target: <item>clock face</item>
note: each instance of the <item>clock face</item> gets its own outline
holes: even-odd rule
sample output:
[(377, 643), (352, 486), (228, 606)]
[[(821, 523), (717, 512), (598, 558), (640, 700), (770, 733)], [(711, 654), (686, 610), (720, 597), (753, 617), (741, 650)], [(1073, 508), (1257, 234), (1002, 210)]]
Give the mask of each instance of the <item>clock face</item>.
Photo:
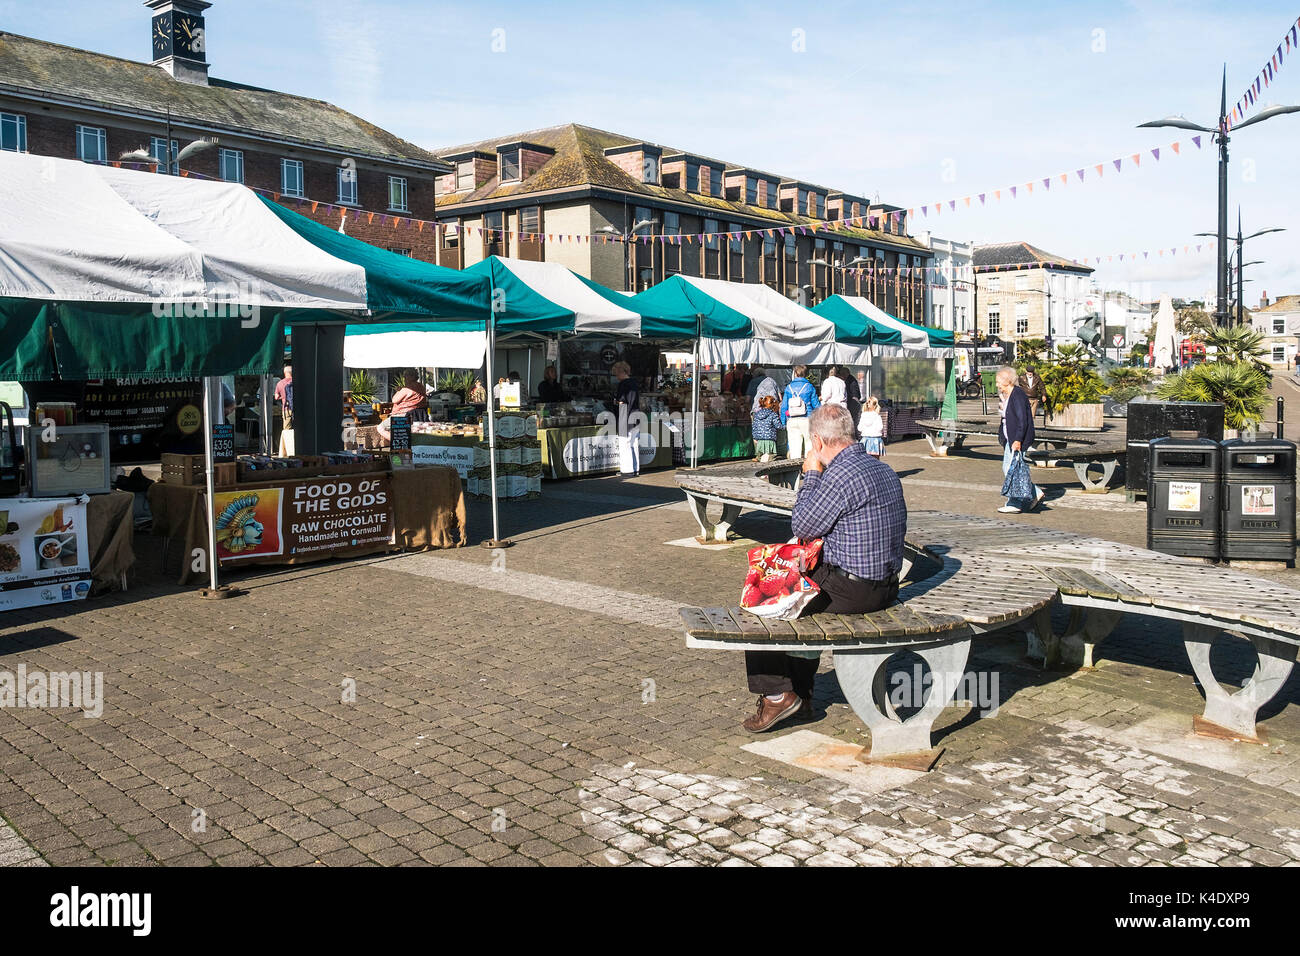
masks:
[(201, 19), (180, 14), (175, 14), (173, 35), (176, 53), (200, 60), (205, 59), (203, 32), (203, 23)]
[(171, 53), (173, 25), (173, 14), (169, 12), (153, 18), (152, 45), (155, 58), (160, 58)]

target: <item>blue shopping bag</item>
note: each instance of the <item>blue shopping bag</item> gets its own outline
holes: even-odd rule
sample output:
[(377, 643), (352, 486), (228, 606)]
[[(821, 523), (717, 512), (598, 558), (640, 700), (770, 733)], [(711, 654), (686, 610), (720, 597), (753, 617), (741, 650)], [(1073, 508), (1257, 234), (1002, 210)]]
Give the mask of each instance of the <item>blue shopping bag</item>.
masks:
[(1011, 499), (1030, 500), (1034, 495), (1034, 487), (1029, 467), (1022, 451), (1015, 451), (1013, 455), (1004, 482), (1001, 493), (1005, 497)]

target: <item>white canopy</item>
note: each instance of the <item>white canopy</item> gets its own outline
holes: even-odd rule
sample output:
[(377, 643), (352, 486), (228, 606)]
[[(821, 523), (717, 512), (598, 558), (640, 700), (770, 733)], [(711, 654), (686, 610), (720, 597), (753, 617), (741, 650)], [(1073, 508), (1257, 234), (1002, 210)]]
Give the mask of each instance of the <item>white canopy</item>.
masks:
[(246, 187), (85, 164), (81, 162), (0, 151), (0, 296), (51, 301), (142, 303), (239, 303), (253, 306), (361, 310), (367, 305), (364, 269), (325, 254), (282, 224)]
[[(561, 263), (532, 261), (495, 256), (495, 268), (490, 269), (497, 287), (506, 293), (506, 312), (511, 311), (510, 298), (518, 289), (503, 273), (503, 269), (529, 290), (563, 310), (573, 312), (573, 333), (598, 333), (634, 337), (640, 335), (641, 316), (601, 295), (587, 282)], [(486, 263), (471, 269), (487, 267)]]
[(99, 175), (100, 169), (79, 162), (0, 151), (0, 272), (0, 296), (53, 301), (90, 301), (135, 303), (203, 301), (205, 293), (201, 253), (136, 213)]
[(469, 369), (477, 369), (483, 367), (486, 348), (486, 334), (481, 331), (425, 331), (413, 330), (364, 334), (349, 329), (344, 341), (344, 365), (349, 368), (364, 369), (376, 369), (400, 366)]
[(1166, 294), (1161, 298), (1155, 321), (1154, 344), (1154, 366), (1163, 369), (1175, 364), (1176, 344), (1176, 318), (1170, 296)]
[(250, 190), (240, 184), (187, 179), (108, 167), (92, 167), (101, 178), (138, 213), (201, 253), (208, 292), (216, 291), (227, 300), (265, 307), (358, 309), (366, 305), (365, 269), (336, 258), (303, 239), (281, 222)]
[(848, 304), (881, 325), (901, 333), (903, 341), (902, 347), (906, 350), (929, 350), (929, 337), (924, 331), (897, 319), (877, 306), (866, 297), (841, 295), (841, 298)]
[(787, 365), (802, 364), (821, 365), (838, 363), (860, 365), (870, 365), (870, 349), (836, 342), (834, 323), (797, 304), (766, 285), (681, 276), (688, 282), (724, 305), (747, 317), (753, 326), (753, 337), (741, 339), (703, 338), (700, 345), (701, 360), (707, 364), (757, 363), (768, 365)]

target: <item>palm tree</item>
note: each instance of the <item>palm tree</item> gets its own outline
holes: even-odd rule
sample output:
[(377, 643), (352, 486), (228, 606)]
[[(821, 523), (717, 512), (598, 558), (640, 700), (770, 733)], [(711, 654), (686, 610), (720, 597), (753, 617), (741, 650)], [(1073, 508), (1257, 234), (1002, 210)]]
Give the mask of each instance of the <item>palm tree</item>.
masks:
[(1156, 390), (1160, 398), (1173, 401), (1222, 402), (1225, 409), (1225, 424), (1228, 428), (1239, 429), (1262, 420), (1267, 403), (1268, 376), (1249, 361), (1232, 362), (1217, 361), (1200, 364), (1180, 374), (1168, 376)]
[(1032, 338), (1017, 341), (1017, 360), (1021, 365), (1030, 366), (1035, 366), (1041, 361), (1042, 355), (1048, 348), (1044, 339)]
[(1206, 346), (1215, 348), (1215, 362), (1234, 364), (1248, 362), (1268, 374), (1268, 367), (1260, 360), (1266, 352), (1262, 333), (1246, 325), (1234, 325), (1230, 326), (1216, 326), (1209, 331), (1206, 338)]

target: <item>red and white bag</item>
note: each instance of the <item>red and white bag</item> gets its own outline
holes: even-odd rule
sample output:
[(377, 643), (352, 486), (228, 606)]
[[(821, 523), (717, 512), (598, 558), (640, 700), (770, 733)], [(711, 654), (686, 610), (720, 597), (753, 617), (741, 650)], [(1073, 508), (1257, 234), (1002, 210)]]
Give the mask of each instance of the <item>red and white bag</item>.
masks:
[(788, 543), (763, 545), (748, 551), (749, 569), (741, 599), (741, 608), (759, 616), (785, 620), (796, 619), (810, 601), (820, 592), (820, 588), (806, 576), (817, 566), (823, 544), (822, 538), (804, 544), (796, 539)]

